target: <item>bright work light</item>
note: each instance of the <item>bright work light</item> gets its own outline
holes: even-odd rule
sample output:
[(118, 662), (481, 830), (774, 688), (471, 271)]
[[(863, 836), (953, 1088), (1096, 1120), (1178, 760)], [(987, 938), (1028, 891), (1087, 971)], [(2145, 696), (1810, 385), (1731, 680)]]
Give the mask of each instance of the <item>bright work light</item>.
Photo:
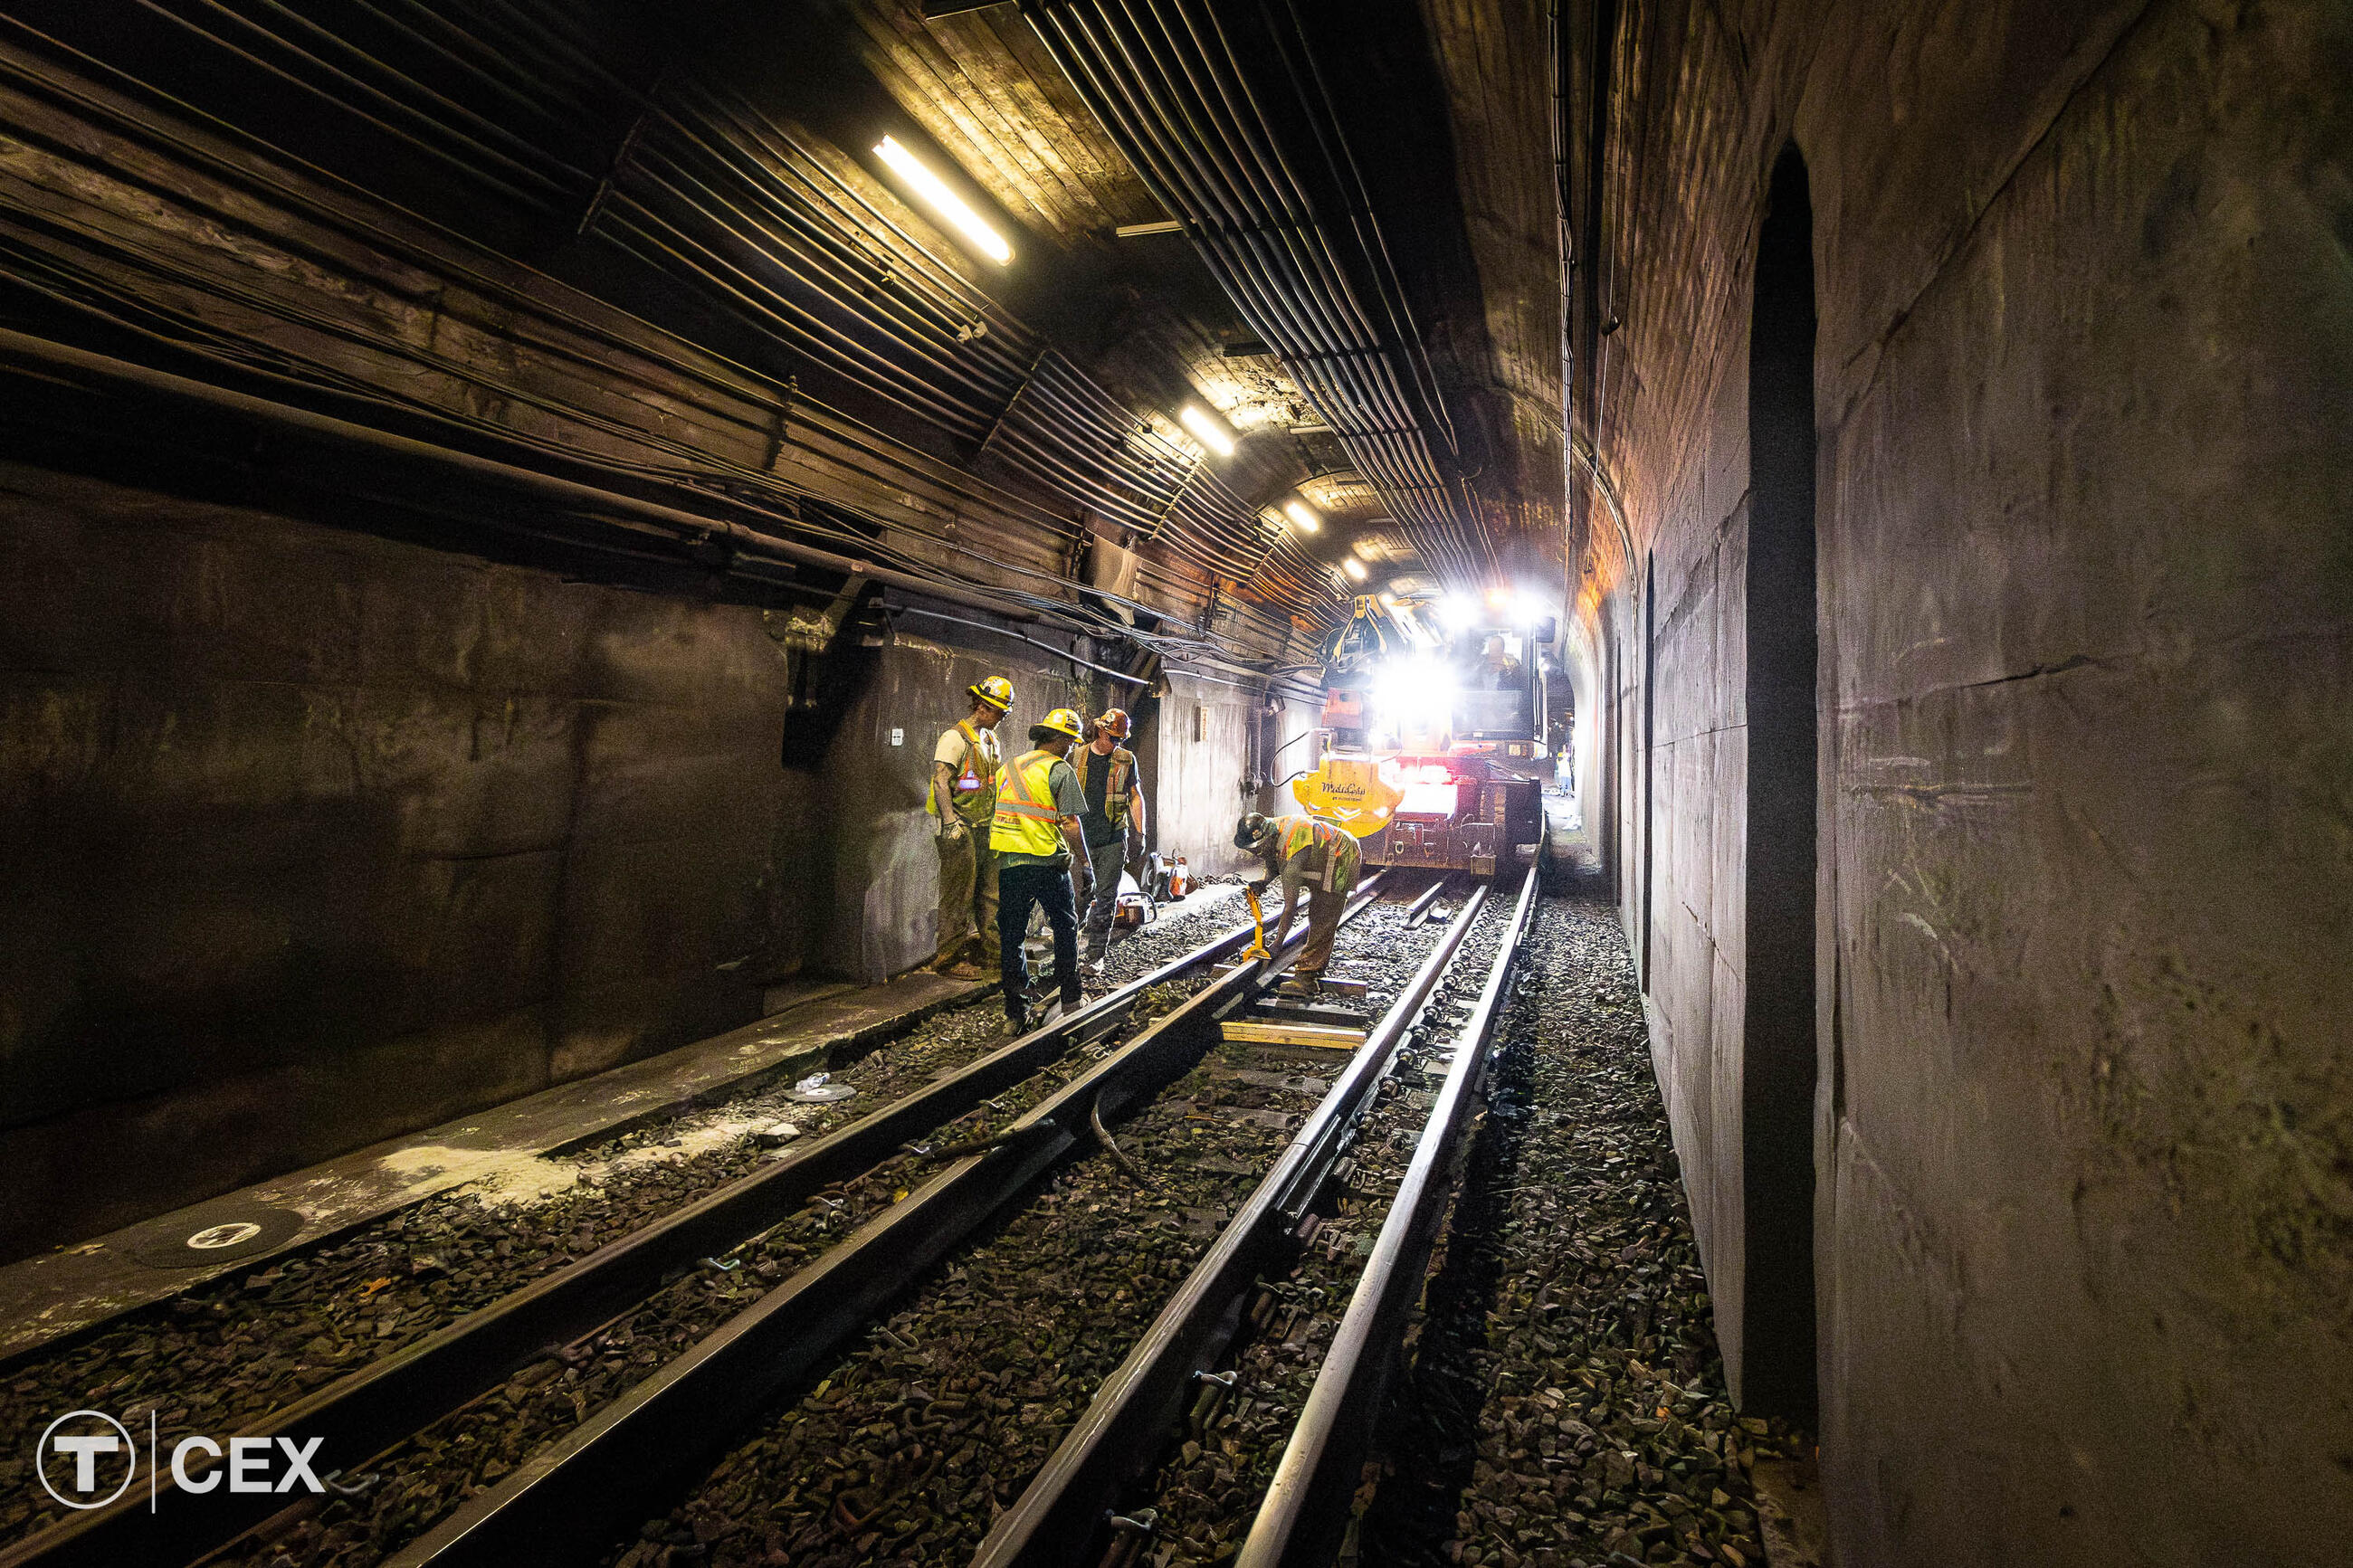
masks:
[(1009, 263), (1013, 254), (1008, 244), (997, 232), (914, 156), (888, 135), (873, 149), (879, 158), (929, 205), (959, 232), (977, 250), (1000, 264)]
[(1178, 421), (1198, 439), (1219, 457), (1229, 457), (1235, 451), (1235, 440), (1231, 432), (1214, 417), (1198, 405), (1188, 404), (1180, 412)]

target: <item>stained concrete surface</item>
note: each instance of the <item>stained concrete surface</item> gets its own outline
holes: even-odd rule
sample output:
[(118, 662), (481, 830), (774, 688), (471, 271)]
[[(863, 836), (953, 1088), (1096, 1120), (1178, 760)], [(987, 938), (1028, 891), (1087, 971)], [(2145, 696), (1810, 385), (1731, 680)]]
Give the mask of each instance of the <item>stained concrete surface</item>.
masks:
[[(1625, 583), (1599, 609), (1620, 786), (1610, 839), (1653, 1006), (1655, 1045), (1722, 1322), (1743, 1304), (1726, 1216), (1741, 1205), (1743, 646), (1749, 286), (1767, 170), (1792, 135), (1814, 179), (1822, 716), (1816, 1173), (1823, 1483), (1834, 1559), (1847, 1564), (2336, 1563), (2353, 1537), (2353, 1210), (2344, 1181), (2353, 1116), (2343, 954), (2353, 942), (2353, 867), (2345, 855), (2353, 576), (2344, 497), (2353, 493), (2353, 292), (2343, 266), (2353, 128), (2342, 89), (2353, 34), (2342, 6), (2157, 4), (2077, 6), (1757, 5), (1645, 16), (1616, 107), (1619, 307), (1597, 441), (1652, 572), (1654, 617)], [(1636, 755), (1652, 702), (1657, 750)]]
[(0, 1257), (20, 1256), (756, 1018), (764, 988), (801, 969), (818, 921), (807, 900), (813, 775), (777, 765), (785, 658), (753, 610), (628, 593), (243, 511), (12, 468), (0, 487), (0, 885), (12, 931), (0, 958), (0, 1157), (12, 1198), (0, 1211)]

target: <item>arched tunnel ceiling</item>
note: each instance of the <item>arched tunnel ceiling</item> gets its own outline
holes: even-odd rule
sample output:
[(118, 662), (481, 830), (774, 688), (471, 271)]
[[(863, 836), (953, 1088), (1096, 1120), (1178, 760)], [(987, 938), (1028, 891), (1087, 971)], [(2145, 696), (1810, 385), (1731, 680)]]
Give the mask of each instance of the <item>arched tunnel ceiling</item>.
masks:
[[(276, 395), (361, 405), (374, 418), (617, 472), (639, 487), (684, 483), (844, 550), (859, 542), (905, 569), (1002, 589), (1033, 612), (1076, 617), (1095, 542), (1135, 553), (1134, 609), (1253, 659), (1293, 658), (1344, 613), (1351, 554), (1402, 586), (1559, 571), (1558, 279), (1542, 18), (1533, 5), (1376, 0), (1301, 25), (1288, 7), (1219, 4), (1205, 12), (1260, 56), (1222, 58), (1272, 105), (1261, 127), (1272, 158), (1326, 170), (1286, 200), (1334, 260), (1320, 286), (1391, 291), (1366, 348), (1324, 353), (1228, 262), (1241, 224), (1164, 205), (1169, 168), (1215, 155), (1214, 128), (1198, 117), (1164, 123), (1145, 150), (1072, 40), (1103, 23), (1103, 7), (1056, 0), (982, 7), (927, 20), (919, 0), (820, 0), (792, 6), (430, 0), (396, 9), (331, 0), (291, 11), (262, 0), (165, 0), (140, 7), (29, 0), (5, 18), (6, 80), (54, 121), (95, 123), (118, 211), (64, 164), (6, 204), (62, 212), (6, 228), (10, 319), (35, 331), (231, 381), (266, 366)], [(1008, 237), (1015, 257), (1002, 268), (972, 251), (873, 155), (886, 134), (912, 151)], [(1444, 436), (1417, 469), (1330, 368), (1348, 354), (1413, 391), (1413, 418)], [(772, 405), (767, 448), (692, 431), (664, 407), (712, 400)], [(550, 369), (534, 313), (629, 342), (623, 360)], [(174, 205), (168, 246), (124, 244), (120, 232), (140, 185)], [(1196, 400), (1218, 412), (1239, 440), (1230, 457), (1207, 453), (1175, 416)], [(256, 270), (262, 253), (322, 256), (307, 295)], [(1121, 14), (1176, 38), (1175, 0), (1133, 0)], [(1308, 536), (1280, 510), (1303, 496), (1328, 521)], [(1118, 236), (1178, 216), (1184, 231)], [(418, 300), (440, 325), (417, 337)], [(387, 239), (422, 219), (430, 238)]]

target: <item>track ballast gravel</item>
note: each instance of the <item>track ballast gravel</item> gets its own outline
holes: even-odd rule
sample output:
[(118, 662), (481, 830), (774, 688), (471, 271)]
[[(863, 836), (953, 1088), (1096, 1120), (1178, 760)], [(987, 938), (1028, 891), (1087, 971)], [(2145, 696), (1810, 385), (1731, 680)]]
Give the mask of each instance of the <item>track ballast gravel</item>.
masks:
[(1621, 1568), (1626, 1563), (1764, 1564), (1749, 1471), (1765, 1424), (1737, 1419), (1729, 1403), (1666, 1116), (1652, 1073), (1641, 1005), (1614, 906), (1590, 898), (1546, 899), (1525, 955), (1529, 981), (1504, 1017), (1493, 1094), (1414, 1333), (1410, 1374), (1393, 1393), (1383, 1423), (1384, 1471), (1353, 1534), (1349, 1552), (1365, 1565), (1483, 1564), (1504, 1568)]
[[(135, 1427), (155, 1411), (165, 1447), (182, 1435), (232, 1432), (758, 1169), (778, 1153), (758, 1135), (779, 1121), (792, 1124), (806, 1142), (856, 1120), (1001, 1046), (1011, 1037), (991, 996), (934, 1015), (832, 1069), (832, 1079), (859, 1089), (856, 1098), (825, 1106), (790, 1100), (791, 1074), (504, 1176), (506, 1186), (444, 1193), (340, 1237), (210, 1281), (8, 1368), (0, 1402), (0, 1545), (63, 1519), (66, 1511), (40, 1489), (30, 1458), (37, 1432), (56, 1414), (78, 1408), (110, 1410)], [(1158, 921), (1116, 942), (1106, 955), (1106, 989), (1128, 983), (1233, 928), (1240, 902), (1215, 893), (1168, 907)], [(498, 1458), (483, 1457), (483, 1468), (501, 1474)], [(835, 1193), (838, 1202), (854, 1205), (861, 1194)], [(744, 1286), (712, 1289), (723, 1301)]]

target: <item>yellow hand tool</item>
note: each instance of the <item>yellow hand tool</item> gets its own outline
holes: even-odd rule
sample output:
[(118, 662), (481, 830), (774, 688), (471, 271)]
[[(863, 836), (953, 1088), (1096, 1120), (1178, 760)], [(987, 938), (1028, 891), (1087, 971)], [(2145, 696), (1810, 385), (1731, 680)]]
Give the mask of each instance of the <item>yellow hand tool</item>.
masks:
[(1270, 959), (1271, 955), (1266, 945), (1263, 913), (1255, 884), (1246, 881), (1243, 885), (1246, 899), (1253, 919), (1254, 935), (1252, 943), (1239, 955), (1240, 961)]

